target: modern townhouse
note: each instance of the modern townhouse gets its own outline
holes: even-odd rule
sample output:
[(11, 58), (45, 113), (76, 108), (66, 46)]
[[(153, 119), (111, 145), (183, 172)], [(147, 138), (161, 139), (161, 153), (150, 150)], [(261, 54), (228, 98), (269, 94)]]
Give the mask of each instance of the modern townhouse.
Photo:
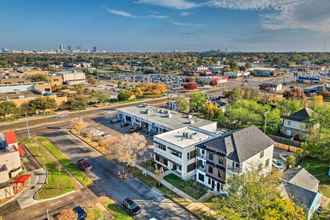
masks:
[(237, 131), (219, 135), (202, 143), (197, 145), (197, 163), (196, 180), (207, 187), (212, 191), (221, 193), (225, 192), (229, 177), (233, 175), (239, 175), (246, 172), (256, 170), (265, 175), (271, 172), (272, 168), (272, 164), (274, 143), (270, 138), (255, 126), (254, 126)]
[(118, 113), (117, 116), (120, 120), (123, 125), (128, 125), (135, 128), (143, 130), (152, 135), (160, 134), (165, 132), (183, 128), (188, 126), (202, 129), (208, 131), (216, 131), (217, 127), (217, 123), (211, 121), (198, 118), (194, 116), (188, 115), (173, 111), (167, 109), (150, 106), (142, 105), (132, 106), (118, 109)]
[(177, 175), (183, 179), (189, 179), (195, 176), (196, 168), (196, 145), (213, 137), (217, 133), (191, 127), (185, 127), (154, 136), (154, 160), (159, 167), (165, 171), (169, 171)]

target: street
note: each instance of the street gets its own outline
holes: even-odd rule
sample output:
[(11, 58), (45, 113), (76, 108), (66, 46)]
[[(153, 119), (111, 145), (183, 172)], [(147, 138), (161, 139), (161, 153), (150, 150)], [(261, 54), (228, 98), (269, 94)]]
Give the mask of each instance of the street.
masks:
[[(127, 180), (120, 179), (117, 174), (119, 169), (118, 165), (114, 162), (105, 158), (105, 157), (93, 149), (83, 143), (78, 139), (70, 135), (64, 130), (60, 130), (43, 128), (35, 129), (30, 130), (33, 135), (41, 135), (47, 137), (55, 144), (75, 162), (82, 158), (87, 158), (93, 167), (90, 174), (95, 178), (95, 183), (89, 188), (98, 196), (104, 195), (109, 196), (119, 203), (124, 199), (128, 197), (136, 201), (141, 207), (143, 211), (136, 219), (149, 219), (153, 217), (159, 219), (196, 219), (193, 215), (167, 198), (164, 198), (160, 192), (147, 186), (136, 178), (130, 178)], [(19, 132), (20, 137), (26, 136), (26, 132)], [(69, 124), (61, 124), (62, 128)]]

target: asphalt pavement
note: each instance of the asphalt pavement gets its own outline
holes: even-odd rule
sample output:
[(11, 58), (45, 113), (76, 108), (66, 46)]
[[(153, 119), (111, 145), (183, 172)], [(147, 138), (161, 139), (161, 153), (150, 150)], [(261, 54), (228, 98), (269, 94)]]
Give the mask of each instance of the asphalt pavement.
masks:
[(165, 197), (157, 190), (147, 186), (139, 180), (131, 177), (127, 180), (123, 180), (117, 176), (120, 167), (113, 161), (109, 160), (92, 148), (83, 143), (78, 139), (70, 135), (64, 130), (46, 130), (42, 129), (38, 134), (47, 137), (65, 153), (69, 156), (72, 161), (76, 161), (82, 158), (87, 158), (90, 162), (92, 166), (91, 174), (95, 179), (94, 183), (91, 187), (91, 190), (98, 196), (106, 195), (111, 197), (119, 203), (123, 200), (128, 197), (137, 202), (142, 208), (142, 213), (135, 219), (146, 219), (155, 218), (164, 220), (167, 219), (173, 220), (180, 219), (196, 219), (193, 215), (186, 210)]

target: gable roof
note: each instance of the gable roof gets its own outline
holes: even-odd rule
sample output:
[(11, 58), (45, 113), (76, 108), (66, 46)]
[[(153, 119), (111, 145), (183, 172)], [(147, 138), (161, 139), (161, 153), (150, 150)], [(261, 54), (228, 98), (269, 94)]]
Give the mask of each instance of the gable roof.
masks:
[(204, 143), (207, 148), (214, 149), (221, 152), (225, 154), (228, 158), (237, 162), (242, 162), (246, 160), (263, 151), (269, 147), (274, 144), (273, 140), (270, 138), (259, 129), (255, 125), (247, 128), (236, 131), (229, 134), (220, 136)]
[(284, 172), (283, 177), (282, 177), (284, 181), (298, 186), (311, 191), (318, 192), (319, 180), (303, 168), (293, 168), (295, 169), (290, 169)]
[(282, 191), (284, 194), (286, 196), (293, 200), (294, 200), (294, 202), (300, 205), (306, 210), (310, 210), (310, 209), (312, 206), (315, 199), (319, 194), (318, 192), (311, 191), (307, 189), (297, 186), (297, 185), (286, 182), (282, 184)]
[(306, 107), (292, 114), (287, 118), (294, 121), (302, 121), (300, 122), (306, 121), (312, 117), (313, 112), (314, 111), (309, 108)]

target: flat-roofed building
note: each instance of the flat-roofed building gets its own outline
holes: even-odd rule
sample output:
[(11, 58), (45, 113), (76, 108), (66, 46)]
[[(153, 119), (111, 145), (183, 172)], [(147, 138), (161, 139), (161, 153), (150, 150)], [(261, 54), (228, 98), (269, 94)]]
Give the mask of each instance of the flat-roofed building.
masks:
[(164, 171), (168, 170), (177, 175), (183, 179), (188, 179), (195, 176), (196, 168), (196, 145), (206, 140), (215, 135), (215, 133), (196, 128), (190, 127), (184, 127), (154, 136), (154, 161), (160, 166), (158, 167), (163, 167)]
[(152, 106), (140, 105), (137, 106), (131, 106), (119, 109), (117, 117), (121, 120), (122, 124), (127, 124), (131, 126), (136, 128), (140, 128), (145, 130), (149, 133), (153, 135), (158, 134), (177, 129), (189, 126), (190, 127), (199, 128), (208, 131), (217, 131), (217, 123), (207, 120), (195, 117), (196, 116), (187, 115), (177, 112), (162, 108), (154, 107)]

